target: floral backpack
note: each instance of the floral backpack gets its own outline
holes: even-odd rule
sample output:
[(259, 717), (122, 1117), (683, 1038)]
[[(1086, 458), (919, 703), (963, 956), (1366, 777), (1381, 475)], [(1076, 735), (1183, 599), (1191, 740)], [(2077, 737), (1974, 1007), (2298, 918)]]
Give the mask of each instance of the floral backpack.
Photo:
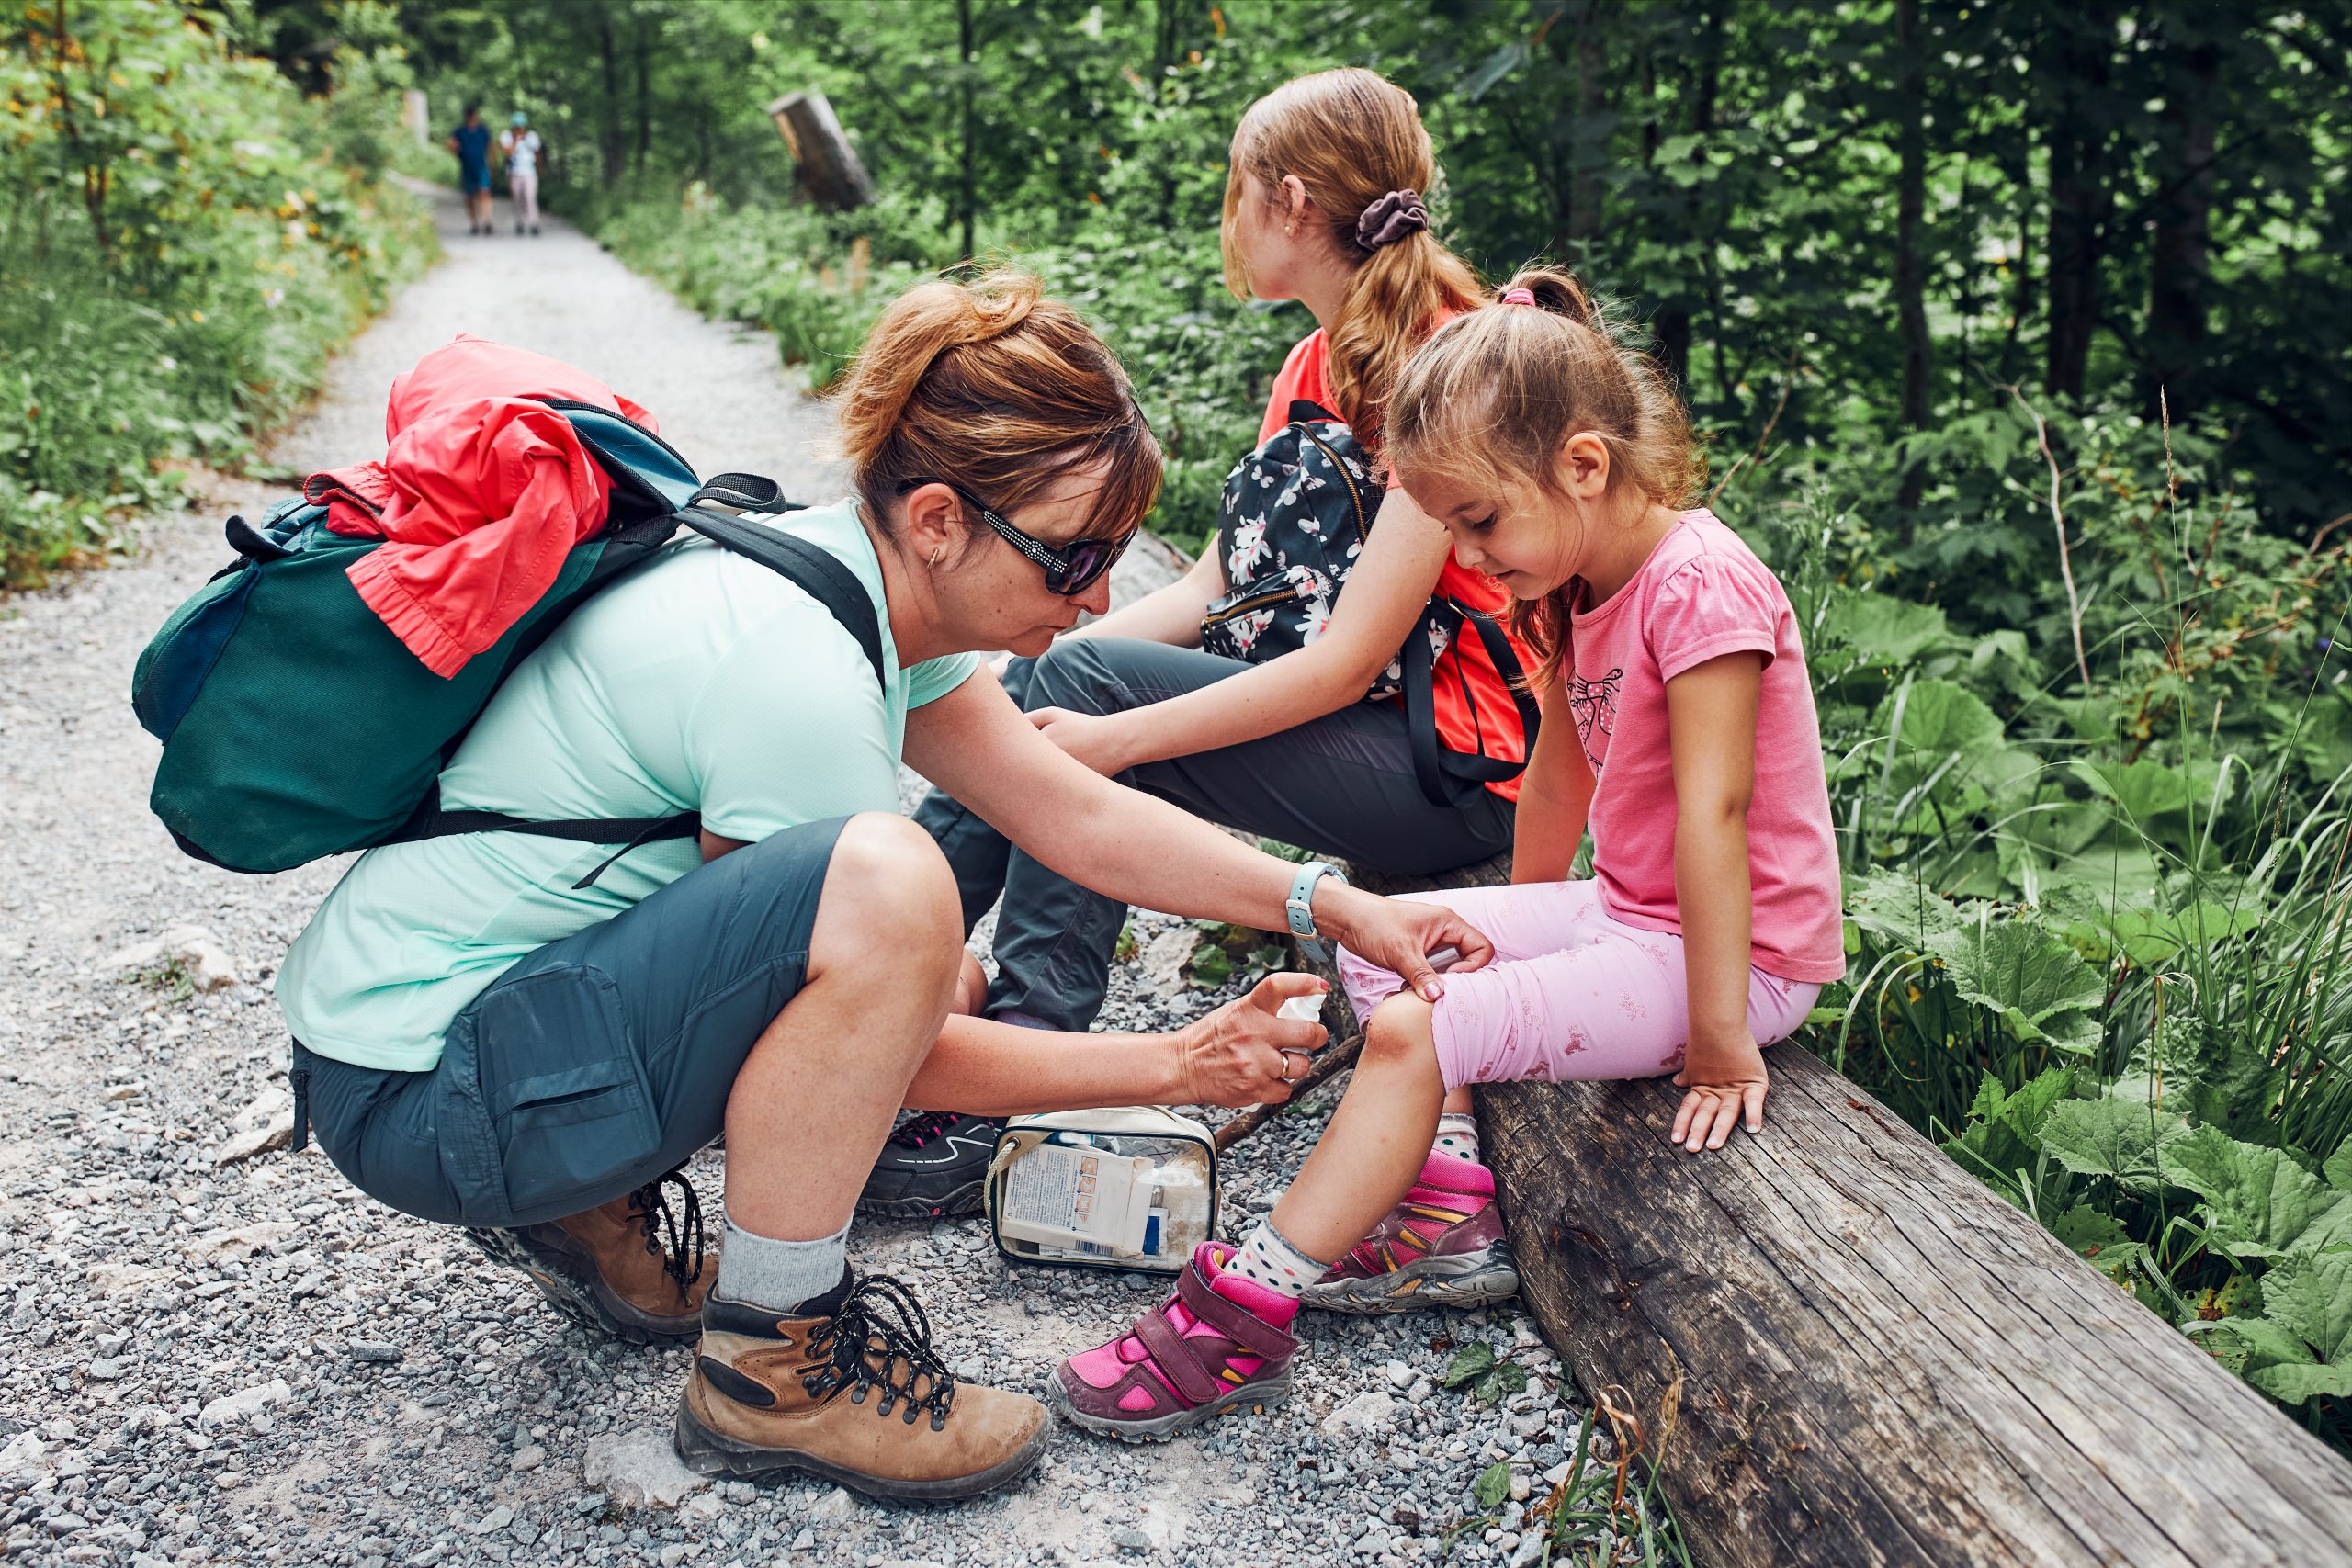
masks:
[[(1229, 592), (1210, 604), (1202, 621), (1202, 647), (1209, 652), (1258, 664), (1303, 648), (1319, 637), (1367, 537), (1382, 495), (1361, 445), (1344, 421), (1315, 401), (1293, 401), (1289, 423), (1236, 465), (1225, 486), (1216, 547)], [(1465, 629), (1477, 636), (1514, 700), (1532, 756), (1540, 720), (1534, 702), (1521, 688), (1523, 671), (1508, 639), (1491, 616), (1446, 595), (1430, 599), (1423, 620), (1365, 694), (1367, 702), (1402, 698), (1407, 709), (1416, 774), (1424, 795), (1435, 806), (1461, 805), (1484, 784), (1515, 777), (1526, 764), (1449, 749), (1437, 730), (1432, 694), (1435, 664)]]

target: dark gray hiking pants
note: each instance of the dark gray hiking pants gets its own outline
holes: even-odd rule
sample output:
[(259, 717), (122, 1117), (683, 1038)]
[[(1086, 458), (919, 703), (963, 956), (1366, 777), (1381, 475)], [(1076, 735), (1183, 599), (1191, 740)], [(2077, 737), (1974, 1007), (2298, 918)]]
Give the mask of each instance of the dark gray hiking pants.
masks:
[[(1293, 729), (1239, 746), (1136, 766), (1118, 780), (1211, 820), (1392, 874), (1430, 874), (1485, 859), (1510, 847), (1514, 807), (1484, 787), (1464, 785), (1459, 807), (1432, 807), (1417, 785), (1402, 705), (1359, 703)], [(993, 948), (1000, 970), (986, 1004), (989, 1014), (1015, 1011), (1058, 1030), (1085, 1031), (1102, 1006), (1125, 906), (1052, 873), (942, 792), (933, 791), (915, 818), (939, 842), (956, 874), (967, 932), (1002, 894)], [(1097, 715), (1124, 711), (1190, 693), (1250, 668), (1246, 663), (1198, 650), (1127, 638), (1059, 640), (1042, 657), (1013, 661), (1004, 683), (1025, 712), (1048, 706)]]

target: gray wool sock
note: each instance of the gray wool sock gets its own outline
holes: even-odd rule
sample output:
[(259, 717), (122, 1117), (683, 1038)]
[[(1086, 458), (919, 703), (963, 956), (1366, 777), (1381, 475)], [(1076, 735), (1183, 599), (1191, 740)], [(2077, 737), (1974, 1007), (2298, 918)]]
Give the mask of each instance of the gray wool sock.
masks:
[(787, 1311), (839, 1284), (846, 1264), (845, 1241), (848, 1226), (826, 1237), (810, 1240), (786, 1240), (762, 1236), (740, 1227), (729, 1214), (725, 1220), (718, 1276), (713, 1291), (725, 1300), (779, 1312)]

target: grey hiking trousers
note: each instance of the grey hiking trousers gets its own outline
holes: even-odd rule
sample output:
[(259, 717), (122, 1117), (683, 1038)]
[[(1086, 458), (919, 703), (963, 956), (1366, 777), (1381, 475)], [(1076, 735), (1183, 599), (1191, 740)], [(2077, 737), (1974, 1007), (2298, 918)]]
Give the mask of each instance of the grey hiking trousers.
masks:
[[(1140, 765), (1116, 776), (1119, 781), (1213, 821), (1392, 874), (1432, 874), (1487, 858), (1511, 846), (1513, 805), (1482, 786), (1462, 784), (1454, 807), (1433, 807), (1418, 787), (1402, 704), (1360, 702), (1295, 728), (1238, 746)], [(1016, 1012), (1057, 1030), (1085, 1031), (1101, 1010), (1126, 906), (1060, 876), (1013, 846), (978, 816), (934, 789), (915, 817), (940, 844), (956, 876), (967, 933), (1002, 895), (992, 950), (1000, 966), (985, 1009), (990, 1015)], [(1013, 660), (1004, 684), (1024, 712), (1050, 706), (1095, 715), (1125, 711), (1201, 689), (1250, 667), (1204, 651), (1125, 637), (1060, 640), (1037, 659)]]

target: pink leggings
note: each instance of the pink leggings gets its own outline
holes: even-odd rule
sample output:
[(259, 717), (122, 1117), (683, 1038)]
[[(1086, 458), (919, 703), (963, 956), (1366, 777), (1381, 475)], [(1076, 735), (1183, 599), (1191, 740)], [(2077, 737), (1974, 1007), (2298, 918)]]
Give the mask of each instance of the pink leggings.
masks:
[[(1476, 1083), (1639, 1078), (1679, 1071), (1690, 1032), (1682, 941), (1678, 935), (1624, 925), (1606, 912), (1596, 882), (1589, 879), (1409, 895), (1451, 908), (1494, 942), (1497, 956), (1483, 969), (1444, 975), (1444, 995), (1432, 1010), (1437, 1058), (1448, 1090)], [(1747, 1024), (1760, 1046), (1785, 1039), (1804, 1021), (1822, 988), (1817, 984), (1787, 980), (1751, 966)], [(1376, 1005), (1402, 987), (1399, 976), (1341, 950), (1337, 962), (1357, 1018), (1368, 1021)]]

